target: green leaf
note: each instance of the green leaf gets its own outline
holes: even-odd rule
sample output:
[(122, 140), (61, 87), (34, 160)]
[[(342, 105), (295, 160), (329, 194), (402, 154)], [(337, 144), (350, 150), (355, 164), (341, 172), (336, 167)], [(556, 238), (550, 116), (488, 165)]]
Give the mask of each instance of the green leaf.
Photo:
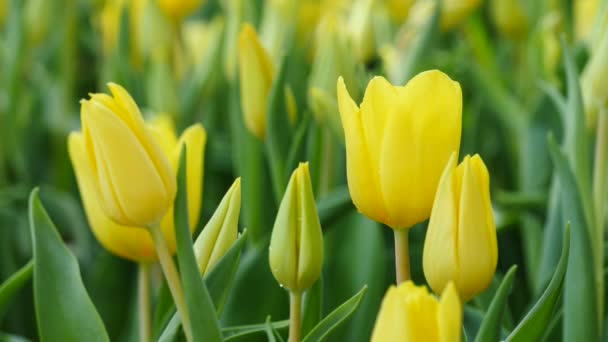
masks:
[(22, 287), (31, 279), (33, 272), (33, 261), (30, 261), (16, 272), (4, 282), (0, 286), (0, 322), (2, 319), (4, 314), (5, 314), (11, 299), (15, 296)]
[(322, 318), (323, 296), (323, 276), (321, 273), (321, 276), (313, 286), (304, 292), (303, 299), (303, 313), (301, 327), (301, 335), (305, 336)]
[(303, 340), (303, 342), (315, 342), (324, 340), (331, 332), (343, 323), (355, 312), (367, 290), (367, 286), (364, 286), (360, 291), (337, 308), (328, 315), (316, 326), (310, 332)]
[(287, 155), (286, 164), (286, 174), (290, 174), (298, 165), (298, 163), (306, 160), (304, 156), (305, 154), (308, 128), (311, 120), (310, 114), (305, 114), (303, 119), (299, 123), (292, 142)]
[(284, 339), (274, 327), (272, 324), (270, 315), (269, 317), (268, 315), (265, 325), (265, 331), (269, 342), (284, 342)]
[(288, 155), (291, 137), (291, 125), (288, 120), (285, 102), (285, 93), (287, 66), (287, 59), (283, 56), (277, 70), (276, 76), (273, 82), (268, 101), (266, 136), (266, 149), (271, 173), (273, 189), (275, 197), (276, 203), (280, 202), (287, 183), (287, 179), (285, 171), (286, 162), (285, 157)]
[(175, 231), (177, 250), (177, 255), (184, 293), (192, 328), (192, 337), (194, 341), (222, 341), (221, 334), (215, 308), (201, 275), (195, 258), (192, 239), (189, 226), (187, 194), (186, 162), (186, 146), (184, 146), (181, 152), (178, 176), (178, 189), (174, 208), (175, 216)]
[(34, 188), (30, 196), (29, 205), (29, 215), (34, 255), (34, 296), (39, 335), (41, 341), (81, 341), (83, 336), (87, 336), (87, 341), (110, 341), (104, 325), (89, 296), (82, 281), (78, 264), (76, 259), (69, 249), (65, 246), (51, 220), (48, 216), (38, 197), (38, 189)]
[(275, 322), (267, 323), (269, 322), (264, 323), (231, 327), (223, 328), (222, 331), (224, 338), (225, 342), (232, 341), (249, 340), (253, 335), (266, 333), (265, 332), (269, 323), (275, 331), (288, 329), (289, 325), (289, 320), (284, 320)]
[(507, 305), (507, 299), (512, 289), (517, 269), (516, 264), (509, 269), (495, 295), (482, 321), (474, 342), (495, 341), (499, 339), (502, 319)]
[(30, 342), (30, 340), (24, 337), (15, 335), (8, 334), (1, 332), (0, 333), (0, 342)]
[(354, 209), (354, 208), (347, 185), (345, 186), (337, 187), (317, 202), (317, 208), (321, 224), (324, 228), (330, 226), (337, 220), (343, 217), (348, 212)]
[(549, 140), (549, 148), (556, 170), (561, 189), (561, 195), (562, 213), (565, 220), (571, 222), (572, 230), (572, 237), (571, 256), (568, 262), (568, 271), (566, 275), (564, 286), (564, 337), (567, 341), (578, 339), (588, 341), (596, 341), (599, 335), (597, 291), (596, 284), (593, 249), (589, 230), (577, 181), (565, 154), (561, 151), (554, 139), (550, 135)]
[(564, 279), (569, 262), (570, 240), (570, 226), (568, 225), (563, 239), (561, 256), (553, 276), (549, 284), (542, 295), (531, 309), (506, 339), (506, 341), (537, 341), (542, 337), (548, 327), (551, 323), (564, 283)]

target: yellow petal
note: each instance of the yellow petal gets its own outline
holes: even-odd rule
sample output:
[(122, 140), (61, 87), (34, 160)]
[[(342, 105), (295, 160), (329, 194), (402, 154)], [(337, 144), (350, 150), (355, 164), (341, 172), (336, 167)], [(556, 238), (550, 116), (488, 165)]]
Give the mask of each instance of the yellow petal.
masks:
[[(156, 139), (164, 154), (168, 157), (172, 156), (175, 148), (177, 144), (177, 137), (175, 131), (175, 125), (172, 118), (167, 114), (161, 114), (154, 117), (148, 124), (151, 132)], [(172, 164), (174, 171), (176, 168), (176, 164)]]
[(462, 328), (462, 310), (461, 303), (454, 285), (451, 281), (442, 293), (438, 310), (439, 340), (441, 342), (459, 342), (461, 338)]
[[(95, 102), (91, 102), (83, 116), (83, 120), (86, 124), (89, 133), (94, 146), (97, 169), (97, 177), (100, 192), (109, 215), (119, 223), (126, 224), (133, 224), (137, 223), (148, 224), (154, 223), (160, 219), (159, 214), (163, 215), (168, 207), (168, 192), (151, 159), (128, 126), (105, 107)], [(141, 196), (144, 191), (146, 196)]]
[(68, 149), (70, 158), (75, 172), (78, 185), (88, 221), (94, 235), (104, 248), (116, 255), (138, 262), (149, 262), (156, 260), (156, 254), (153, 242), (148, 231), (144, 228), (119, 225), (106, 216), (98, 200), (93, 176), (88, 159), (83, 135), (79, 133), (70, 133), (68, 141)]
[(457, 157), (454, 152), (448, 162), (444, 170), (439, 184), (427, 230), (424, 244), (423, 255), (423, 269), (427, 282), (436, 293), (441, 293), (448, 282), (457, 278), (459, 272), (457, 248), (458, 226), (458, 204), (455, 200), (458, 195), (455, 191), (454, 180), (454, 172)]
[(438, 304), (436, 299), (428, 291), (424, 286), (415, 287), (412, 282), (404, 296), (405, 305), (404, 308), (406, 316), (407, 337), (403, 340), (408, 341), (427, 341), (431, 342), (438, 341), (439, 331), (437, 316)]
[(474, 168), (471, 164), (470, 158), (467, 156), (463, 162), (464, 170), (460, 200), (458, 243), (458, 261), (460, 265), (460, 273), (456, 283), (462, 298), (466, 301), (487, 288), (494, 275), (496, 264), (494, 258), (491, 240), (496, 238), (491, 236), (487, 226), (487, 209), (484, 204), (485, 199), (479, 187), (479, 176), (475, 174)]
[(408, 342), (412, 341), (406, 339), (408, 326), (406, 321), (403, 298), (399, 294), (397, 290), (394, 286), (391, 286), (384, 297), (376, 321), (373, 331), (371, 341), (374, 342), (399, 341)]
[(452, 152), (458, 153), (461, 134), (462, 96), (459, 84), (440, 71), (434, 70), (418, 74), (403, 87), (398, 89), (400, 103), (388, 114), (380, 162), (380, 180), (384, 199), (393, 227), (409, 227), (429, 218), (434, 196), (441, 173)]
[(361, 121), (361, 114), (359, 109), (351, 98), (345, 85), (342, 77), (339, 77), (337, 85), (337, 90), (338, 104), (345, 137), (347, 172), (349, 190), (353, 201), (358, 210), (370, 218), (383, 223), (389, 222), (388, 214), (380, 190), (377, 167), (372, 164), (364, 134)]

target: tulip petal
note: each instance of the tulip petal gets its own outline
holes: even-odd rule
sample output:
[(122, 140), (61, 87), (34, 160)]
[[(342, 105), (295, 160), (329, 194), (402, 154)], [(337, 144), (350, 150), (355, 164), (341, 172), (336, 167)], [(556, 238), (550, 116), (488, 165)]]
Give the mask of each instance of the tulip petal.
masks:
[(494, 274), (496, 265), (491, 245), (492, 237), (487, 226), (487, 209), (483, 203), (488, 197), (484, 196), (479, 186), (481, 175), (477, 175), (471, 162), (471, 158), (467, 156), (461, 166), (464, 167), (460, 200), (458, 240), (458, 258), (460, 272), (457, 282), (463, 300), (467, 300), (487, 288)]
[(496, 265), (498, 255), (497, 246), (496, 231), (493, 210), (490, 195), (490, 186), (489, 173), (486, 166), (481, 158), (477, 153), (471, 159), (471, 165), (479, 183), (479, 188), (483, 197), (482, 200), (485, 210), (486, 226), (488, 230), (488, 241), (490, 242), (491, 256), (492, 263)]
[(462, 97), (460, 85), (441, 72), (434, 70), (421, 73), (409, 81), (405, 87), (397, 89), (399, 96), (399, 104), (394, 106), (387, 119), (380, 162), (380, 178), (383, 196), (394, 227), (410, 227), (429, 218), (435, 192), (442, 171), (452, 152), (458, 153), (461, 133)]
[(448, 282), (458, 277), (459, 270), (457, 254), (458, 218), (458, 204), (456, 200), (459, 193), (455, 191), (455, 187), (456, 180), (454, 176), (457, 155), (452, 153), (440, 180), (426, 234), (423, 252), (423, 269), (427, 282), (436, 293), (441, 293)]
[(298, 289), (304, 289), (310, 288), (319, 277), (321, 273), (323, 254), (323, 243), (321, 227), (318, 215), (310, 178), (308, 163), (302, 163), (295, 172), (298, 179), (298, 198), (300, 221), (299, 243), (298, 268)]
[(402, 288), (407, 290), (407, 293), (402, 295), (405, 304), (403, 309), (406, 317), (406, 338), (402, 341), (438, 341), (439, 335), (439, 328), (437, 319), (438, 303), (436, 299), (432, 296), (424, 286), (417, 287), (410, 282), (408, 287), (399, 286), (398, 291)]
[(373, 342), (398, 341), (410, 342), (411, 340), (404, 339), (407, 333), (408, 323), (406, 319), (403, 300), (394, 286), (391, 286), (384, 297), (376, 321), (371, 340)]
[(460, 300), (454, 284), (450, 282), (442, 293), (438, 310), (439, 340), (441, 342), (459, 342), (461, 338), (462, 320), (462, 309)]
[(147, 230), (143, 228), (119, 225), (106, 216), (98, 200), (95, 187), (94, 178), (88, 159), (83, 135), (79, 133), (70, 133), (68, 140), (68, 148), (69, 154), (75, 173), (79, 189), (88, 221), (93, 233), (98, 241), (109, 251), (117, 255), (131, 260), (137, 262), (148, 262), (156, 260), (156, 254), (153, 242)]
[[(173, 199), (168, 196), (167, 191), (152, 161), (135, 136), (126, 124), (110, 112), (108, 108), (96, 102), (91, 102), (83, 117), (94, 145), (98, 177), (99, 187), (110, 215), (120, 223), (131, 224), (135, 222), (144, 222), (153, 223), (161, 218), (156, 216), (168, 208), (167, 201)], [(141, 192), (146, 191), (147, 196), (142, 198)]]
[[(151, 132), (158, 143), (163, 153), (168, 157), (173, 159), (177, 159), (180, 157), (173, 158), (174, 151), (177, 144), (177, 139), (174, 122), (170, 116), (166, 114), (161, 114), (154, 117), (148, 124)], [(177, 160), (170, 160), (173, 170), (177, 170)]]
[(337, 85), (337, 92), (339, 109), (344, 130), (347, 161), (347, 168), (348, 186), (353, 202), (358, 209), (360, 211), (370, 218), (380, 222), (387, 223), (389, 219), (385, 204), (380, 191), (380, 183), (377, 170), (372, 164), (365, 138), (361, 122), (361, 114), (359, 109), (351, 98), (345, 85), (342, 77), (339, 77)]

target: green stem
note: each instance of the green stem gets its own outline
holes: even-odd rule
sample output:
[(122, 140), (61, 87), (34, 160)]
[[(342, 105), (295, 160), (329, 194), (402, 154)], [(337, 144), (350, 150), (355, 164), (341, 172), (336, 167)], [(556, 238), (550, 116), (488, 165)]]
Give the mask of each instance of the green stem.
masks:
[(288, 342), (301, 342), (301, 313), (302, 293), (290, 292), (290, 307), (289, 338)]
[(151, 332), (150, 313), (150, 296), (149, 273), (150, 264), (142, 262), (139, 264), (138, 277), (138, 302), (139, 334), (139, 338), (141, 342), (146, 342), (151, 341), (151, 337), (150, 332)]
[(395, 256), (396, 278), (396, 282), (398, 286), (401, 283), (411, 279), (410, 268), (409, 244), (408, 237), (409, 229), (402, 228), (404, 229), (394, 229), (395, 249)]
[(176, 306), (178, 312), (181, 318), (182, 324), (187, 341), (192, 341), (192, 332), (189, 315), (185, 301), (182, 284), (174, 262), (169, 251), (163, 234), (159, 224), (152, 224), (148, 229), (153, 239), (160, 264)]
[(328, 127), (321, 127), (322, 143), (321, 171), (320, 175), (319, 184), (319, 191), (317, 197), (320, 198), (324, 196), (328, 193), (331, 188), (332, 180), (333, 176), (335, 155), (334, 150), (334, 146), (332, 138), (331, 133)]
[(608, 175), (607, 165), (608, 161), (608, 108), (600, 108), (598, 115), (598, 122), (596, 140), (595, 156), (593, 178), (593, 197), (595, 217), (595, 235), (594, 239), (596, 244), (595, 249), (596, 282), (598, 294), (598, 312), (600, 319), (603, 317), (604, 295), (604, 272), (603, 268), (604, 252), (604, 225), (607, 189), (606, 179)]

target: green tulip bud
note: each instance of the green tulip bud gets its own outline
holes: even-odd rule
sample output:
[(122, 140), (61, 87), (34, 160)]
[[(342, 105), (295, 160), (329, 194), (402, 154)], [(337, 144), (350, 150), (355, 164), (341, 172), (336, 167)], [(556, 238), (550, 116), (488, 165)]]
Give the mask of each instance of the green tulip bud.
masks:
[(293, 173), (279, 207), (277, 216), (272, 232), (269, 250), (269, 261), (272, 273), (277, 281), (284, 287), (293, 292), (299, 293), (313, 285), (319, 277), (321, 272), (323, 256), (323, 244), (322, 233), (311, 184), (308, 163), (301, 163)]

